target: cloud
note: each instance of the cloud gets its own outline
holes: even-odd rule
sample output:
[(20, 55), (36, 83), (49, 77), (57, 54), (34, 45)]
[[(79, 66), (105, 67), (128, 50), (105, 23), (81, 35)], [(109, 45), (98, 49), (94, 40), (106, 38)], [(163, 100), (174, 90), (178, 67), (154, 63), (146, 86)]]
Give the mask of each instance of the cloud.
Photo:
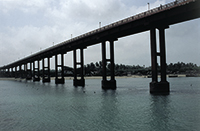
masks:
[(5, 13), (9, 13), (11, 11), (16, 10), (20, 10), (24, 12), (25, 13), (35, 13), (39, 10), (38, 9), (46, 8), (44, 7), (48, 6), (51, 1), (52, 0), (26, 0), (28, 1), (20, 0), (2, 0), (0, 3), (0, 8), (1, 6), (0, 10), (4, 12)]
[[(103, 26), (147, 10), (147, 2), (141, 1), (145, 4), (140, 5), (132, 4), (136, 1), (118, 0), (97, 0), (93, 1), (89, 0), (32, 0), (27, 1), (17, 0), (4, 0), (0, 2), (0, 17), (3, 18), (0, 24), (0, 47), (0, 54), (2, 58), (0, 61), (0, 66), (6, 64), (35, 52), (53, 45), (69, 39), (71, 38), (71, 33), (73, 37), (75, 37), (95, 29), (99, 28), (99, 21)], [(167, 62), (177, 62), (181, 56), (184, 56), (182, 60), (187, 62), (191, 60), (195, 63), (200, 64), (200, 61), (187, 57), (188, 55), (184, 53), (188, 50), (188, 54), (195, 55), (199, 54), (195, 46), (190, 46), (190, 48), (186, 48), (189, 43), (194, 43), (194, 45), (198, 45), (199, 41), (199, 19), (194, 21), (188, 22), (178, 25), (171, 26), (166, 32), (167, 56)], [(143, 33), (122, 38), (115, 42), (115, 59), (116, 63), (148, 65), (150, 65), (150, 35), (148, 31)], [(85, 52), (85, 63), (95, 62), (101, 60), (101, 45), (97, 45), (86, 48)], [(152, 0), (150, 3), (151, 8), (159, 6), (161, 4), (165, 4), (166, 0)], [(72, 66), (72, 53), (68, 53), (65, 58), (67, 65)], [(179, 53), (176, 52), (178, 48)]]

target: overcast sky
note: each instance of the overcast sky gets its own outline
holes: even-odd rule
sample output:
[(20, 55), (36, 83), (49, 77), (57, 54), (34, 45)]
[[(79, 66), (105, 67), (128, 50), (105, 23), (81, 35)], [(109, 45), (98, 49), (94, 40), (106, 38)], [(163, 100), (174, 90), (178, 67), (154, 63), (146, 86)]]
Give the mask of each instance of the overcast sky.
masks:
[[(70, 39), (72, 33), (72, 37), (78, 36), (87, 32), (98, 28), (100, 21), (102, 26), (106, 25), (125, 18), (148, 10), (147, 3), (150, 3), (150, 9), (166, 3), (172, 2), (174, 0), (0, 0), (0, 58), (0, 66), (8, 64), (32, 54), (36, 52), (44, 49), (64, 41)], [(200, 65), (200, 19), (190, 21), (171, 26), (166, 31), (166, 41), (167, 63), (183, 62), (187, 63), (191, 62)], [(118, 39), (115, 43), (115, 63), (119, 63), (133, 65), (144, 65), (148, 66), (151, 64), (150, 55), (150, 31)], [(96, 62), (101, 60), (101, 46), (99, 44), (87, 48), (85, 51), (85, 64), (92, 62)], [(72, 66), (72, 52), (70, 52), (65, 55), (65, 65)]]

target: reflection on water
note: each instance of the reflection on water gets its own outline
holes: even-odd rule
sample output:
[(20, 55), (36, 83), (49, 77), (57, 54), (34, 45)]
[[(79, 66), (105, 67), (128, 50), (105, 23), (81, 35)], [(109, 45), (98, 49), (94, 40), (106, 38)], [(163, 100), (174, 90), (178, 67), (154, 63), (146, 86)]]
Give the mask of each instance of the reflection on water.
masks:
[(151, 112), (150, 116), (151, 116), (150, 122), (151, 130), (156, 131), (162, 131), (166, 130), (166, 131), (170, 130), (170, 125), (169, 123), (171, 115), (170, 112), (170, 100), (169, 95), (160, 96), (155, 95), (151, 95), (150, 102), (151, 102), (150, 107), (150, 114)]
[(128, 79), (118, 79), (117, 82), (118, 87), (116, 91), (111, 90), (105, 91), (101, 90), (101, 83), (99, 79), (86, 80), (86, 88), (79, 87), (75, 88), (70, 85), (74, 84), (70, 80), (66, 80), (65, 85), (55, 85), (53, 80), (50, 84), (39, 82), (37, 83), (21, 81), (0, 81), (0, 130), (19, 131), (24, 130), (53, 131), (57, 130), (62, 131), (68, 130), (81, 131), (92, 131), (96, 130), (101, 131), (119, 131), (123, 130), (128, 131), (138, 130), (145, 131), (167, 131), (171, 130), (192, 131), (196, 131), (200, 130), (200, 78), (185, 78), (169, 79), (171, 87), (171, 94), (166, 96), (152, 95), (149, 94), (149, 87), (148, 87), (150, 79), (138, 78), (130, 78)]
[(116, 124), (117, 124), (119, 111), (118, 110), (118, 105), (117, 107), (118, 103), (117, 98), (116, 91), (108, 90), (110, 91), (103, 91), (101, 101), (101, 107), (99, 109), (100, 114), (99, 119), (100, 125), (102, 126), (101, 129), (108, 130), (116, 129)]

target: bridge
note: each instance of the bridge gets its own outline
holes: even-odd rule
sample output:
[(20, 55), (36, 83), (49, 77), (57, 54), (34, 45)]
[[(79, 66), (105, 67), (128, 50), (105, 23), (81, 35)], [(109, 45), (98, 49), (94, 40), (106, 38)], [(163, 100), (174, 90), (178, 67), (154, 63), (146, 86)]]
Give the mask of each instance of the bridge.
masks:
[[(170, 93), (170, 88), (169, 83), (166, 78), (166, 62), (165, 39), (165, 31), (171, 25), (199, 18), (200, 16), (200, 0), (176, 0), (176, 1), (169, 3), (136, 15), (130, 17), (105, 26), (71, 39), (63, 42), (51, 47), (14, 62), (10, 64), (0, 67), (0, 72), (1, 76), (5, 77), (26, 78), (27, 80), (40, 81), (40, 62), (42, 62), (42, 82), (50, 82), (50, 61), (53, 56), (55, 56), (55, 84), (65, 84), (64, 73), (64, 55), (69, 52), (73, 51), (74, 71), (74, 78), (73, 82), (74, 86), (85, 86), (84, 71), (84, 49), (87, 49), (87, 47), (97, 44), (102, 44), (102, 89), (116, 89), (117, 86), (115, 78), (114, 47), (114, 43), (119, 38), (127, 36), (132, 35), (150, 30), (151, 60), (152, 80), (150, 84), (150, 93)], [(158, 71), (157, 67), (158, 57), (160, 58), (161, 73), (161, 79), (162, 80), (158, 81)], [(160, 31), (159, 32), (159, 53), (157, 50), (156, 34), (156, 30)], [(107, 78), (108, 74), (106, 67), (107, 63), (110, 63), (110, 79)], [(80, 78), (78, 77), (77, 72), (77, 67), (80, 67), (81, 71)], [(106, 44), (109, 43), (110, 47), (109, 52), (106, 49)], [(78, 62), (77, 58), (77, 51), (79, 51), (80, 59)], [(110, 58), (106, 58), (106, 53), (110, 54)]]

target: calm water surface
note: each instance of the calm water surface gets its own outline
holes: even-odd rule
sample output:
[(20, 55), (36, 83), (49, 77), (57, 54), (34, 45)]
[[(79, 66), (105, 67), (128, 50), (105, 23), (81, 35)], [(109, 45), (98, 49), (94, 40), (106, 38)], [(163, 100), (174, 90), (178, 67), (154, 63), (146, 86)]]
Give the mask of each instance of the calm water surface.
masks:
[(200, 131), (200, 78), (173, 78), (169, 79), (171, 90), (170, 96), (155, 96), (149, 94), (149, 83), (151, 79), (143, 78), (122, 78), (117, 80), (117, 85), (118, 87), (116, 91), (105, 91), (101, 90), (101, 79), (90, 79), (86, 80), (86, 87), (84, 88), (80, 87), (76, 88), (72, 86), (72, 80), (66, 80), (66, 84), (56, 86), (53, 81), (49, 84), (44, 84), (41, 82), (37, 83), (22, 81), (0, 81), (0, 130), (3, 131), (78, 131)]

